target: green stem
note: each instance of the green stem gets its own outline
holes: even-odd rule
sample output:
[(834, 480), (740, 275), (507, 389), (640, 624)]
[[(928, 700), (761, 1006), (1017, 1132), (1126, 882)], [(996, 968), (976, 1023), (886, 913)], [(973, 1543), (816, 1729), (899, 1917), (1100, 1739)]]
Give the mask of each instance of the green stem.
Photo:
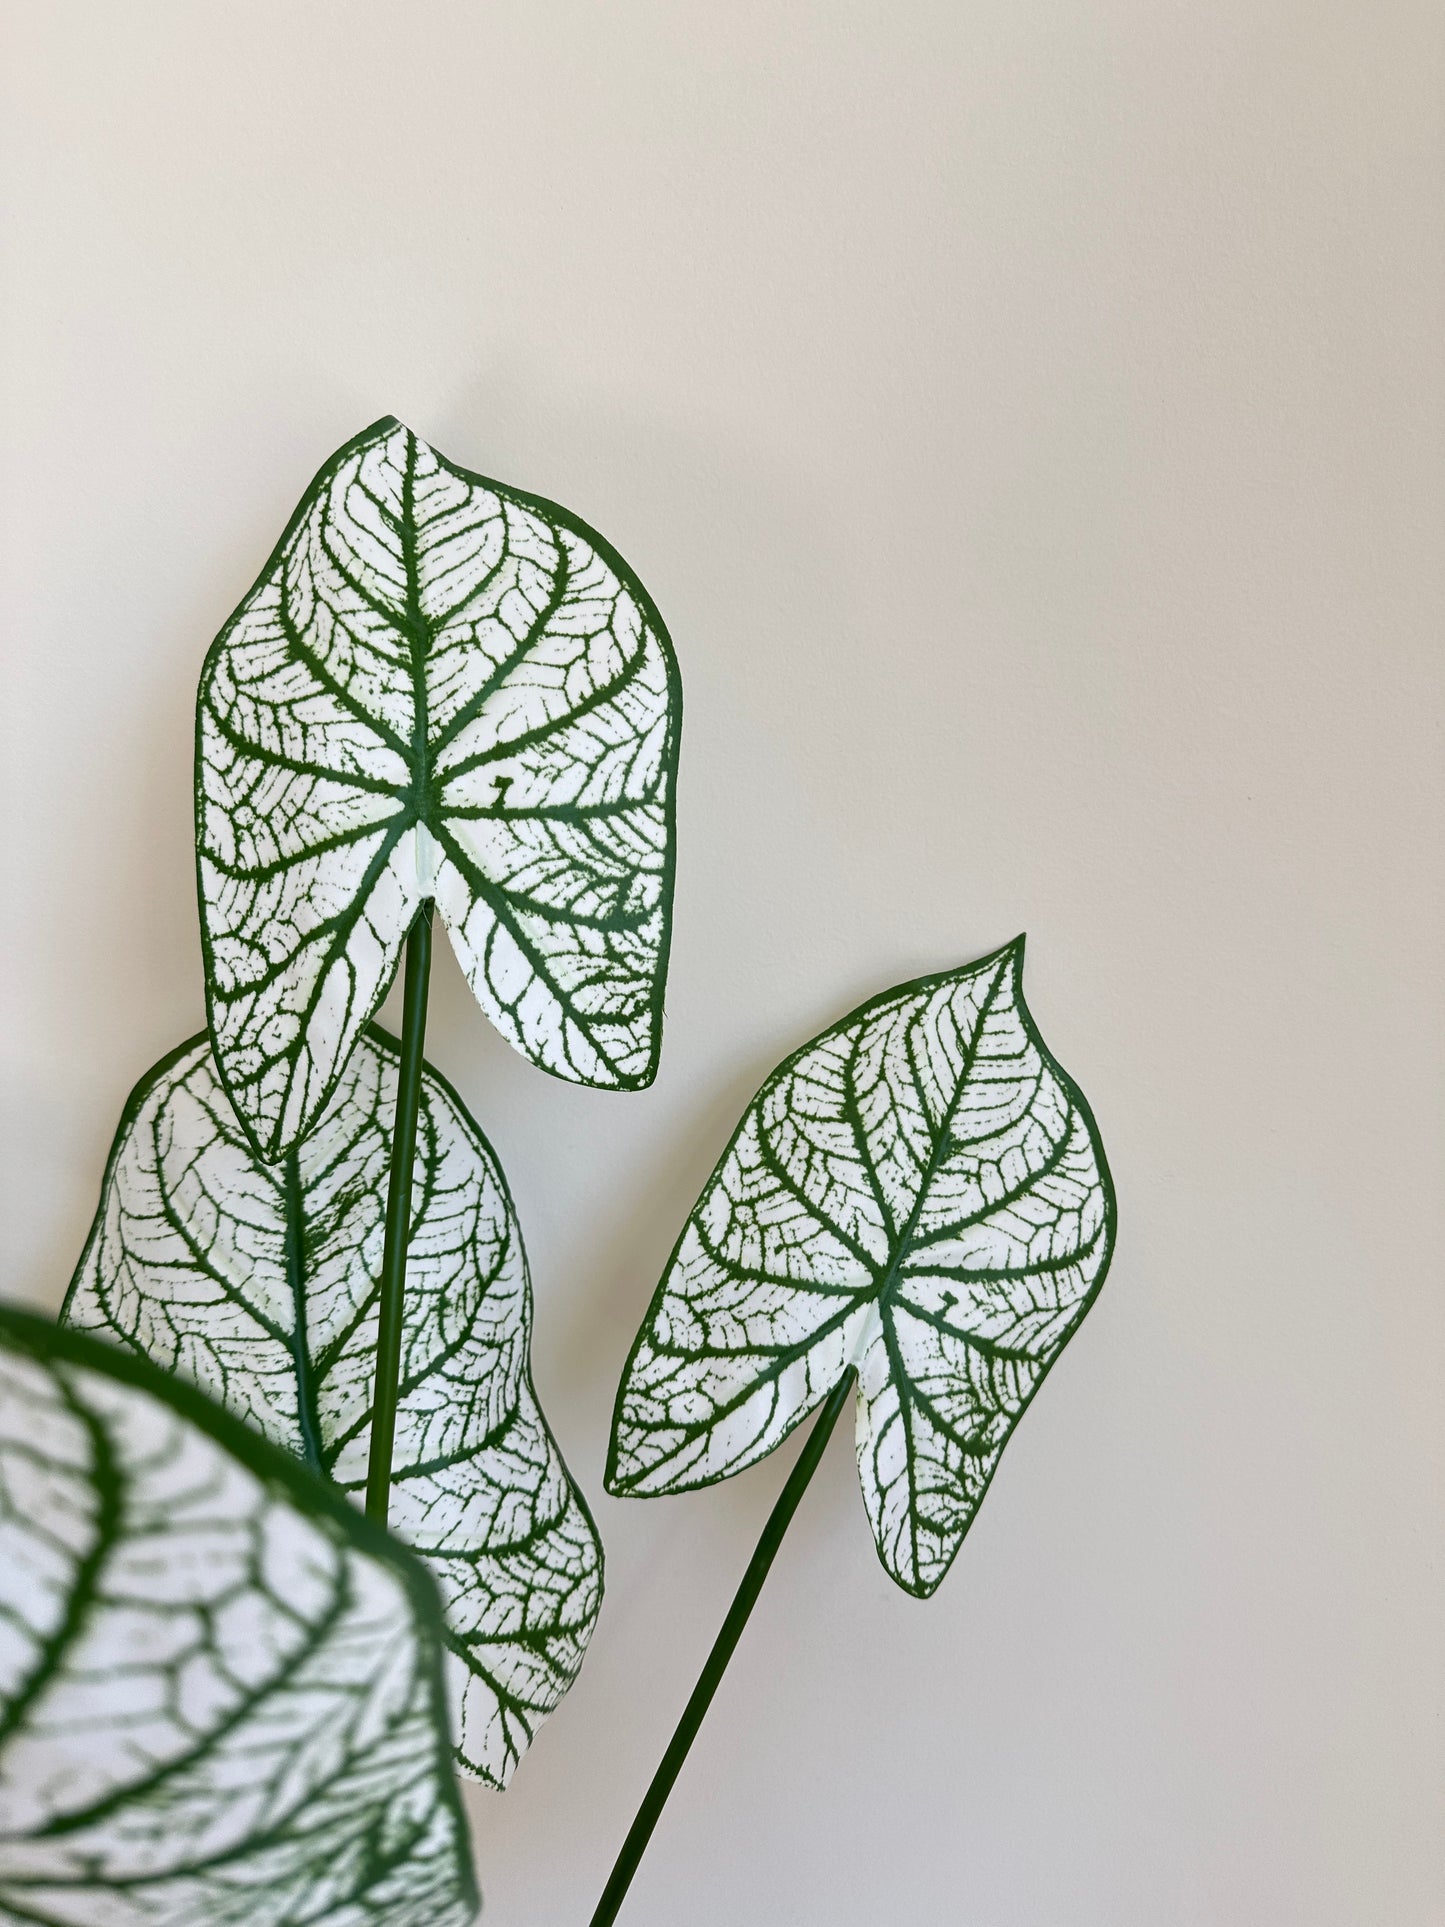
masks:
[(742, 1581), (668, 1747), (627, 1836), (589, 1927), (612, 1927), (662, 1811), (752, 1611), (789, 1524), (822, 1457), (833, 1428), (852, 1391), (854, 1375), (850, 1370), (827, 1400), (768, 1519)]
[(425, 901), (410, 930), (406, 947), (403, 1024), (381, 1275), (376, 1361), (365, 1511), (369, 1517), (383, 1525), (387, 1523), (403, 1333), (405, 1275), (430, 969), (432, 901)]

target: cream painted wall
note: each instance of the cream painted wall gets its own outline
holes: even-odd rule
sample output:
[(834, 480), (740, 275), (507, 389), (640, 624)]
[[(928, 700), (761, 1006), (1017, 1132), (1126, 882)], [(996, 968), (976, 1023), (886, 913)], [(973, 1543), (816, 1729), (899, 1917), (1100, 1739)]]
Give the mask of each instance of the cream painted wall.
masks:
[(461, 461), (562, 499), (608, 532), (653, 589), (678, 641), (686, 685), (680, 880), (667, 1046), (657, 1087), (630, 1099), (571, 1091), (531, 1071), (486, 1030), (448, 957), (439, 965), (431, 1046), (503, 1153), (536, 1270), (538, 1385), (608, 1541), (610, 1593), (584, 1676), (505, 1796), (472, 1803), (496, 1927), (580, 1927), (785, 1471), (778, 1459), (709, 1495), (653, 1504), (608, 1502), (599, 1488), (615, 1376), (674, 1232), (743, 1101), (781, 1052), (878, 986), (979, 954), (1027, 926), (1035, 1011), (1096, 1106), (1119, 1180), (1122, 1235), (1111, 1284), (1019, 1435), (950, 1582), (926, 1607), (893, 1590), (874, 1558), (844, 1442), (835, 1440), (634, 1890), (627, 1927), (957, 1922), (962, 1927), (1430, 1927), (1441, 1922), (1442, 973), (1442, 15), (1428, 0), (895, 0), (249, 2), (12, 0), (5, 10), (5, 729), (4, 1284), (57, 1304), (125, 1091), (202, 1016), (189, 849), (190, 713), (199, 659), (324, 455), (388, 409)]

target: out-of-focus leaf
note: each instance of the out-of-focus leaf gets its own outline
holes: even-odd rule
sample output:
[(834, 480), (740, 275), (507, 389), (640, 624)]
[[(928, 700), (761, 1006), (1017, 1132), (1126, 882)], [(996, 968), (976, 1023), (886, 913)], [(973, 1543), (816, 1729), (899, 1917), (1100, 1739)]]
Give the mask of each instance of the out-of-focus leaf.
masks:
[(466, 1927), (478, 1905), (451, 1765), (441, 1675), (441, 1620), (433, 1584), (419, 1563), (313, 1475), (187, 1385), (114, 1348), (9, 1307), (0, 1309), (0, 1921), (14, 1927)]

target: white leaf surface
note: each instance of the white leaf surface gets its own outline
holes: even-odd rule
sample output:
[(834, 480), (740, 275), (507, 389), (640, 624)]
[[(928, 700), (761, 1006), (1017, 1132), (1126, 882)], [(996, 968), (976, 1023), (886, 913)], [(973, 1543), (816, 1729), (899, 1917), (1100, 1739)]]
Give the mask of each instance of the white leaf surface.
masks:
[(561, 507), (462, 470), (390, 418), (347, 443), (319, 473), (262, 573), (213, 645), (202, 672), (197, 715), (197, 856), (209, 1016), (222, 1074), (262, 1156), (275, 1160), (308, 1132), (395, 974), (404, 938), (421, 901), (434, 895), (467, 979), (492, 1023), (532, 1062), (566, 1080), (626, 1090), (652, 1081), (659, 1049), (673, 873), (674, 781), (681, 717), (680, 688), (667, 632), (645, 589), (601, 537)]
[(315, 1478), (187, 1386), (92, 1339), (7, 1307), (0, 1310), (0, 1922), (17, 1927), (466, 1927), (478, 1904), (451, 1767), (440, 1673), (440, 1617), (433, 1587), (420, 1565)]
[[(396, 1043), (372, 1027), (356, 1046), (329, 1105), (309, 1137), (277, 1167), (257, 1160), (219, 1079), (207, 1037), (190, 1040), (147, 1075), (126, 1105), (107, 1170), (98, 1214), (64, 1309), (69, 1324), (103, 1334), (190, 1380), (363, 1502), (369, 1450), (380, 1270), (397, 1068)], [(601, 1603), (602, 1555), (594, 1525), (541, 1415), (530, 1380), (531, 1295), (519, 1225), (496, 1158), (453, 1092), (429, 1066), (422, 1079), (390, 1510), (391, 1528), (426, 1557), (440, 1585), (446, 1613), (447, 1671), (460, 1766), (499, 1788), (578, 1671)]]
[(979, 1506), (1012, 1429), (1102, 1285), (1112, 1249), (1116, 1208), (1101, 1144), (1087, 1102), (1045, 1048), (1022, 999), (1022, 940), (979, 963), (883, 993), (801, 1049), (770, 1077), (750, 1106), (686, 1225), (638, 1336), (619, 1390), (607, 1484), (613, 1492), (646, 1495), (687, 1490), (727, 1477), (771, 1452), (854, 1367), (859, 1381), (857, 1452), (866, 1508), (884, 1566), (902, 1587), (922, 1597), (939, 1585)]

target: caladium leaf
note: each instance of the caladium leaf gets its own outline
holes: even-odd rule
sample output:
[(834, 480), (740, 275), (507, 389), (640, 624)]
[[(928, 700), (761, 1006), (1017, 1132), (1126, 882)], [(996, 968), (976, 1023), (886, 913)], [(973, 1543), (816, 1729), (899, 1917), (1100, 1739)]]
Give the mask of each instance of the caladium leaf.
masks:
[[(379, 1277), (398, 1062), (395, 1042), (374, 1028), (360, 1041), (316, 1130), (277, 1167), (256, 1159), (218, 1077), (208, 1038), (192, 1038), (145, 1077), (127, 1103), (106, 1171), (100, 1206), (62, 1315), (190, 1378), (278, 1444), (305, 1459), (360, 1502), (365, 1490), (374, 1380)], [(422, 1079), (390, 1517), (392, 1528), (429, 1560), (446, 1606), (447, 1673), (460, 1766), (499, 1787), (578, 1670), (601, 1603), (602, 1556), (594, 1525), (540, 1413), (530, 1380), (531, 1287), (516, 1213), (494, 1155), (451, 1090), (429, 1066)]]
[(684, 1229), (636, 1341), (620, 1386), (606, 1483), (616, 1493), (647, 1495), (688, 1490), (727, 1477), (772, 1451), (855, 1366), (859, 1377), (857, 1453), (866, 1507), (884, 1566), (904, 1589), (924, 1597), (938, 1586), (975, 1514), (1012, 1429), (1102, 1285), (1112, 1248), (1116, 1208), (1101, 1144), (1086, 1100), (1046, 1050), (1022, 998), (1022, 940), (977, 964), (886, 991), (802, 1048), (771, 1076), (751, 1104)]
[(311, 1474), (188, 1386), (109, 1346), (9, 1307), (0, 1309), (0, 1922), (60, 1927), (465, 1927), (478, 1904), (450, 1757), (441, 1676), (440, 1614), (434, 1586), (418, 1562)]
[(384, 419), (341, 449), (318, 474), (265, 568), (207, 654), (198, 695), (196, 776), (198, 873), (209, 1018), (223, 1078), (263, 1158), (277, 1159), (309, 1130), (395, 974), (403, 942), (420, 902), (434, 896), (477, 1000), (506, 1038), (543, 1070), (586, 1084), (630, 1090), (654, 1078), (659, 1045), (673, 875), (674, 783), (682, 704), (666, 628), (642, 585), (603, 539), (563, 508), (457, 468), (394, 419)]

